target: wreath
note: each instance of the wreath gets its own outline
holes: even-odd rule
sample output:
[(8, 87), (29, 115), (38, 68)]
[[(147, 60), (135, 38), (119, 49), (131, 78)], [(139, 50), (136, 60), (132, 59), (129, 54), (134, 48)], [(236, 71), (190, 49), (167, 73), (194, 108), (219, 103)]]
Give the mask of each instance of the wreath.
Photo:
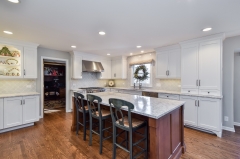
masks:
[[(145, 65), (141, 65), (137, 67), (134, 73), (134, 78), (138, 80), (139, 81), (143, 81), (149, 78), (148, 74), (149, 76), (149, 71), (148, 73), (147, 69)], [(141, 76), (139, 72), (140, 71), (144, 72), (143, 73)]]

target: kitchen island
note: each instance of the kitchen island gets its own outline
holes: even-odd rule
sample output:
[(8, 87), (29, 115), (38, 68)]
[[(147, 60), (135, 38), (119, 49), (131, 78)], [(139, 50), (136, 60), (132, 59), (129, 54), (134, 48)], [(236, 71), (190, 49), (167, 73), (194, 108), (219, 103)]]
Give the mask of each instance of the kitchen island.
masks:
[[(184, 109), (184, 103), (186, 102), (164, 99), (163, 99), (133, 95), (117, 93), (109, 92), (102, 92), (98, 93), (90, 93), (98, 96), (102, 98), (101, 106), (109, 107), (109, 98), (116, 98), (125, 100), (130, 102), (134, 104), (134, 108), (132, 111), (132, 116), (141, 120), (148, 120), (148, 133), (149, 131), (148, 138), (149, 144), (148, 149), (149, 153), (148, 154), (149, 158), (153, 159), (157, 159), (180, 158), (181, 154), (185, 152), (184, 135), (184, 113), (183, 115)], [(73, 119), (71, 131), (76, 131), (76, 109), (73, 101)], [(122, 110), (127, 110), (126, 108), (122, 108)], [(74, 100), (74, 98), (71, 99)]]

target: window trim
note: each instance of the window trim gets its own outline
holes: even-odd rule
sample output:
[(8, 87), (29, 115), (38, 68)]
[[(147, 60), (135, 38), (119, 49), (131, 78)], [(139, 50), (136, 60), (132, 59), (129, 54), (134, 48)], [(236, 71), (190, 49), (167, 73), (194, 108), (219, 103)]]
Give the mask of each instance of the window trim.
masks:
[[(150, 77), (150, 84), (146, 84), (142, 83), (142, 87), (152, 87), (153, 76), (152, 71), (153, 73), (152, 69), (152, 65), (150, 62), (150, 71), (149, 72), (151, 76)], [(131, 68), (131, 86), (134, 86), (134, 80), (133, 75), (134, 71), (133, 73), (133, 67), (136, 65), (132, 65)], [(139, 86), (139, 83), (136, 83), (135, 86)], [(135, 64), (138, 65), (140, 64)]]

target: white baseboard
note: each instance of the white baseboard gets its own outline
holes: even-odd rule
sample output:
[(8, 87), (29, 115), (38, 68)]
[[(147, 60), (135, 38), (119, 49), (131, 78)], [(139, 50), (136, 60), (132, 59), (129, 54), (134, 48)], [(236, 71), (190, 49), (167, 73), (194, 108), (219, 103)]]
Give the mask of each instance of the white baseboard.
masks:
[(13, 127), (0, 130), (0, 133), (2, 133), (14, 130), (23, 128), (27, 127), (32, 126), (35, 124), (33, 123), (28, 123), (30, 124), (26, 124), (18, 126)]
[(234, 122), (235, 127), (236, 126), (240, 126), (240, 123), (236, 122)]
[(222, 129), (228, 131), (235, 132), (235, 128), (228, 127), (224, 126), (222, 126)]

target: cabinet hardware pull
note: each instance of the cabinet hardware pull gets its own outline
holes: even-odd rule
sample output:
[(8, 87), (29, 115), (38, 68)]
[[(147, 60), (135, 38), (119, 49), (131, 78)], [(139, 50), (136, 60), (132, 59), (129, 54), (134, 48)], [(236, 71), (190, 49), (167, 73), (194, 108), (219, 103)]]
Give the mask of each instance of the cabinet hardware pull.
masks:
[(24, 75), (26, 75), (26, 72), (24, 68)]
[(166, 70), (166, 77), (168, 75)]
[(187, 91), (190, 92), (190, 91), (191, 90)]
[(199, 101), (198, 99), (198, 108), (200, 106)]
[(23, 104), (25, 105), (25, 100), (23, 100)]
[(168, 71), (168, 77), (169, 75), (169, 69)]
[(196, 80), (196, 86), (198, 86), (198, 80)]
[(22, 104), (22, 99), (21, 101), (21, 106)]
[(210, 93), (209, 91), (208, 93)]
[(198, 80), (199, 82), (198, 86), (200, 86), (200, 80)]
[(195, 100), (195, 106), (197, 106), (197, 100)]

